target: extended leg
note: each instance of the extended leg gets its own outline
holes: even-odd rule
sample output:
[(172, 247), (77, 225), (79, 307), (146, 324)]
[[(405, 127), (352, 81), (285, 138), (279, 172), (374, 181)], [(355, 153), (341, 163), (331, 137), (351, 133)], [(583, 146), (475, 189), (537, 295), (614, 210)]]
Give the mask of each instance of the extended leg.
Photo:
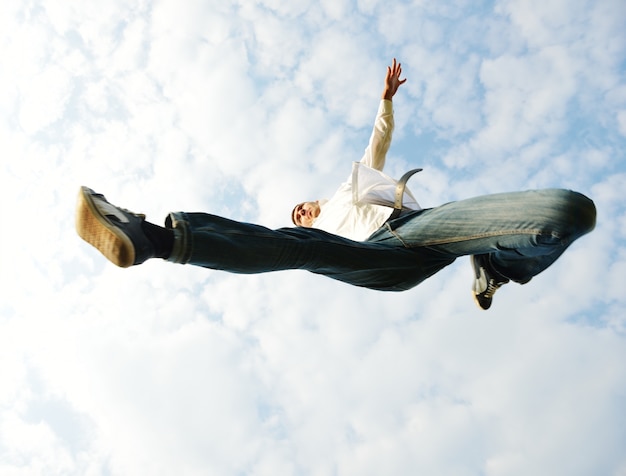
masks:
[(188, 213), (178, 212), (170, 215), (166, 223), (176, 231), (176, 242), (170, 261), (238, 273), (257, 273), (293, 269), (301, 269), (320, 274), (357, 286), (386, 291), (401, 291), (413, 287), (452, 262), (455, 258), (441, 252), (424, 249), (408, 249), (399, 244), (363, 242), (357, 242), (313, 228), (285, 228), (273, 230), (257, 225), (239, 222), (204, 213)]
[[(401, 291), (411, 288), (452, 262), (454, 258), (436, 251), (406, 248), (400, 245), (356, 242), (320, 230), (305, 228), (287, 228), (273, 230), (257, 225), (243, 223), (204, 213), (173, 213), (166, 222), (166, 230), (145, 222), (145, 217), (113, 205), (103, 196), (86, 187), (81, 187), (76, 215), (76, 227), (80, 236), (99, 250), (105, 257), (118, 266), (125, 267), (141, 264), (147, 259), (168, 255), (170, 261), (237, 273), (257, 273), (293, 269), (303, 269), (357, 286), (386, 291)], [(153, 241), (163, 234), (168, 238), (168, 233), (172, 234), (173, 242), (172, 251), (159, 253), (160, 244)]]

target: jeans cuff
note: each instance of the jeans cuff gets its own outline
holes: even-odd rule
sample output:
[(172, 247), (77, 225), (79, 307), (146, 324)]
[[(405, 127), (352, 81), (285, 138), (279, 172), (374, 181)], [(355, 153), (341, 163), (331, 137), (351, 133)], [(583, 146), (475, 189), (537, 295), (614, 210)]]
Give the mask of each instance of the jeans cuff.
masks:
[(174, 231), (174, 243), (172, 252), (167, 260), (171, 262), (182, 264), (187, 264), (191, 257), (192, 246), (191, 245), (191, 236), (190, 227), (185, 215), (184, 212), (171, 212), (166, 218), (165, 223), (165, 227)]

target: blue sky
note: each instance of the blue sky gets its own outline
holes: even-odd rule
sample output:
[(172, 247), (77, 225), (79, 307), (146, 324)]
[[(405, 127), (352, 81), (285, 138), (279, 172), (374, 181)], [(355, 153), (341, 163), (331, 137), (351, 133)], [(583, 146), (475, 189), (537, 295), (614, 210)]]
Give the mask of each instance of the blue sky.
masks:
[[(0, 7), (0, 113), (2, 230), (0, 252), (0, 474), (412, 475), (417, 474), (509, 476), (535, 474), (626, 476), (626, 208), (623, 197), (626, 186), (626, 5), (618, 0), (384, 2), (379, 0), (97, 1), (4, 1)], [(242, 276), (155, 261), (129, 270), (116, 269), (76, 236), (72, 217), (79, 185), (88, 185), (116, 203), (161, 222), (170, 210), (204, 211), (275, 227), (287, 226), (293, 203), (330, 195), (365, 149), (377, 108), (386, 66), (398, 57), (408, 80), (394, 99), (397, 126), (385, 170), (394, 177), (413, 167), (425, 167), (410, 185), (422, 207), (485, 193), (547, 187), (571, 188), (591, 196), (598, 207), (598, 228), (578, 242), (552, 267), (525, 286), (503, 286), (489, 312), (480, 312), (472, 302), (470, 260), (461, 259), (412, 291), (390, 294), (358, 289), (301, 271)]]

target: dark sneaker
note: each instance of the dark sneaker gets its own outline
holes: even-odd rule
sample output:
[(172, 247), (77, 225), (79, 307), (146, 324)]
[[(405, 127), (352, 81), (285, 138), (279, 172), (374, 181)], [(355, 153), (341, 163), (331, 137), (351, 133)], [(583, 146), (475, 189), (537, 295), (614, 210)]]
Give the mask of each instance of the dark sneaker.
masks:
[(489, 261), (489, 255), (483, 254), (481, 255), (474, 255), (470, 257), (475, 276), (473, 287), (474, 300), (481, 309), (486, 310), (491, 306), (494, 293), (503, 285), (509, 282), (509, 279), (503, 276), (492, 267)]
[(145, 215), (135, 214), (129, 211), (110, 204), (103, 195), (99, 194), (84, 186), (80, 188), (76, 213), (76, 229), (80, 237), (100, 251), (106, 258), (119, 267), (128, 267), (141, 263), (154, 256), (154, 248), (142, 230), (142, 223), (145, 219)]

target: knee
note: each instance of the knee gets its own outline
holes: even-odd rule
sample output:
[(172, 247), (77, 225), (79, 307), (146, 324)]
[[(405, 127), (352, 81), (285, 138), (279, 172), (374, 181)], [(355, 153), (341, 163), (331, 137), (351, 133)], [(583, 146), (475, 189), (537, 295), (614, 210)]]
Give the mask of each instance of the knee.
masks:
[(576, 235), (581, 236), (592, 231), (595, 227), (597, 211), (594, 202), (589, 198), (581, 193), (569, 190), (561, 190), (564, 205), (563, 210), (567, 220), (574, 229)]

